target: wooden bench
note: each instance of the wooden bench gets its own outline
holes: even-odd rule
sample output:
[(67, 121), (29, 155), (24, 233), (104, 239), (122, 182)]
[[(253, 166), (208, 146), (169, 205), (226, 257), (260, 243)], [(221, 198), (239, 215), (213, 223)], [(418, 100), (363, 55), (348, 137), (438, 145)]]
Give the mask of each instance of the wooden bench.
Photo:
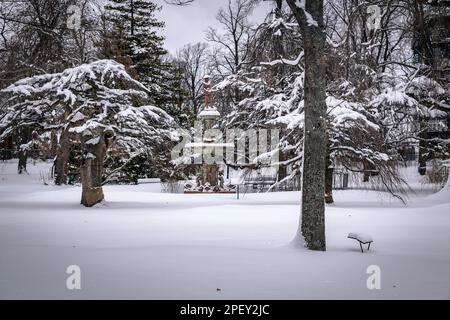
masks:
[(363, 250), (363, 244), (368, 244), (368, 246), (367, 250), (371, 249), (370, 248), (370, 246), (373, 241), (372, 237), (370, 235), (358, 233), (352, 233), (354, 232), (350, 233), (349, 232), (348, 238), (356, 240), (359, 242), (361, 250), (361, 252), (365, 252)]

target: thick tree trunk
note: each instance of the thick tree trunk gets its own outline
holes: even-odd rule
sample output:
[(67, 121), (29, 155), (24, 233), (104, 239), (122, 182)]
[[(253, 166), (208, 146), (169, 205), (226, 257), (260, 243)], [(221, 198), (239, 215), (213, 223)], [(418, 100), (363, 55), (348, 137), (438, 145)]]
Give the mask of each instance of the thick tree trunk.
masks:
[(29, 146), (28, 144), (32, 138), (31, 134), (31, 130), (28, 128), (22, 128), (24, 129), (19, 129), (18, 133), (20, 142), (18, 156), (18, 174), (27, 173), (27, 162), (29, 151)]
[(87, 207), (91, 207), (100, 202), (104, 200), (104, 196), (102, 187), (101, 182), (101, 175), (103, 168), (103, 159), (99, 160), (96, 155), (95, 158), (92, 157), (93, 155), (89, 153), (84, 156), (83, 162), (81, 168), (82, 194), (81, 200), (81, 204)]
[(426, 142), (424, 141), (420, 141), (419, 144), (419, 161), (418, 159), (419, 164), (418, 171), (420, 175), (425, 175), (426, 173), (426, 162), (427, 158), (425, 155), (425, 153), (427, 149)]
[(363, 160), (363, 182), (369, 182), (370, 175), (370, 171), (368, 170), (370, 170), (369, 165), (367, 161)]
[(67, 184), (68, 163), (69, 159), (70, 151), (70, 142), (69, 133), (64, 130), (61, 134), (56, 153), (56, 157), (54, 163), (54, 172), (55, 184), (58, 185)]
[[(448, 111), (447, 114), (447, 132), (446, 139), (450, 139), (450, 111)], [(448, 143), (447, 146), (447, 151), (450, 155), (450, 143)], [(448, 179), (450, 182), (450, 177)]]
[(328, 141), (326, 157), (325, 164), (326, 165), (325, 172), (325, 202), (328, 204), (334, 203), (333, 194), (333, 178), (334, 170), (333, 163), (330, 156), (330, 150), (329, 146), (330, 142)]
[(56, 130), (52, 130), (51, 133), (51, 147), (50, 152), (52, 157), (55, 157), (57, 155), (58, 149), (58, 141), (57, 134)]
[(1, 160), (4, 161), (9, 160), (13, 158), (12, 152), (13, 146), (14, 148), (12, 136), (10, 136), (6, 138), (5, 139), (1, 144), (0, 142)]
[[(287, 175), (287, 168), (284, 164), (278, 166), (278, 182), (283, 180)], [(286, 155), (284, 151), (280, 150), (279, 155), (279, 162), (282, 162), (286, 160)], [(285, 188), (286, 183), (282, 183), (285, 185), (279, 185), (280, 190), (281, 189)]]
[(27, 173), (27, 170), (26, 165), (27, 167), (28, 150), (26, 149), (22, 149), (22, 147), (19, 151), (18, 158), (18, 174)]
[(426, 174), (426, 170), (427, 154), (428, 148), (427, 141), (424, 139), (427, 139), (427, 134), (425, 121), (421, 120), (419, 130), (420, 130), (419, 135), (420, 140), (419, 141), (419, 149), (418, 162), (419, 164), (418, 171), (420, 175), (424, 175)]
[[(274, 35), (272, 39), (273, 43), (273, 53), (272, 60), (280, 59), (285, 57), (283, 43), (283, 35)], [(285, 64), (278, 64), (273, 67), (274, 71), (273, 78), (276, 82), (276, 78), (281, 79), (280, 85), (283, 89), (285, 86), (285, 81), (284, 77), (285, 71)], [(276, 0), (275, 17), (276, 19), (282, 18), (282, 0)]]
[(297, 7), (297, 2), (289, 0), (288, 3), (295, 15), (298, 23), (303, 27), (305, 66), (304, 102), (305, 110), (304, 151), (302, 189), (302, 218), (301, 231), (308, 248), (312, 250), (326, 250), (325, 231), (325, 204), (324, 200), (325, 188), (325, 162), (327, 145), (326, 98), (326, 73), (325, 34), (323, 28), (323, 0), (306, 0), (305, 11), (315, 20), (307, 19), (302, 9)]
[(113, 132), (105, 130), (102, 128), (97, 128), (92, 135), (86, 135), (82, 136), (82, 143), (84, 150), (83, 158), (81, 166), (82, 195), (80, 203), (87, 207), (91, 207), (104, 200), (104, 196), (102, 186), (102, 179), (104, 160), (107, 150), (111, 143), (114, 136)]
[(415, 48), (415, 53), (419, 55), (419, 61), (417, 62), (423, 63), (429, 66), (433, 66), (434, 57), (433, 56), (433, 47), (431, 41), (431, 37), (429, 27), (427, 26), (425, 14), (424, 9), (424, 5), (425, 1), (421, 0), (416, 0), (413, 2), (414, 8), (414, 18)]

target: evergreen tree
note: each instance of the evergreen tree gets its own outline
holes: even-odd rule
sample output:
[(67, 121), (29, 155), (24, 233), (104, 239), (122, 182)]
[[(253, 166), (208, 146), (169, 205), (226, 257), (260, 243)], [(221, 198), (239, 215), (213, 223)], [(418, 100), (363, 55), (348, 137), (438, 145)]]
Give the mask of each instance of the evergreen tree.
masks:
[(169, 84), (173, 82), (173, 65), (167, 62), (165, 58), (167, 52), (163, 47), (164, 38), (158, 33), (164, 26), (164, 22), (158, 21), (154, 14), (161, 9), (154, 2), (147, 0), (109, 0), (105, 8), (105, 34), (106, 42), (102, 45), (101, 54), (106, 58), (111, 58), (125, 65), (129, 74), (145, 85), (151, 93), (155, 105), (166, 108), (168, 104), (172, 104), (175, 94)]
[[(101, 60), (65, 70), (61, 73), (41, 75), (23, 79), (0, 91), (0, 99), (7, 96), (7, 104), (0, 108), (0, 142), (7, 137), (15, 134), (18, 129), (28, 129), (34, 131), (32, 140), (38, 140), (55, 130), (59, 138), (57, 155), (55, 161), (55, 184), (66, 183), (68, 170), (73, 173), (73, 165), (77, 165), (83, 188), (82, 203), (88, 207), (103, 199), (102, 184), (120, 178), (130, 181), (158, 172), (167, 171), (168, 163), (164, 150), (170, 150), (176, 124), (170, 116), (161, 109), (149, 104), (149, 92), (143, 84), (133, 79), (125, 70), (124, 66), (112, 60)], [(138, 160), (145, 163), (137, 172), (135, 168)], [(33, 145), (31, 140), (24, 148)], [(72, 175), (68, 181), (77, 180)], [(109, 167), (104, 167), (105, 161)]]
[(178, 122), (182, 127), (189, 127), (192, 116), (189, 111), (185, 107), (185, 102), (187, 94), (186, 90), (183, 86), (183, 69), (179, 62), (169, 55), (163, 60), (162, 69), (162, 80), (160, 86), (161, 90), (159, 94), (155, 96), (155, 100), (154, 104), (162, 108)]

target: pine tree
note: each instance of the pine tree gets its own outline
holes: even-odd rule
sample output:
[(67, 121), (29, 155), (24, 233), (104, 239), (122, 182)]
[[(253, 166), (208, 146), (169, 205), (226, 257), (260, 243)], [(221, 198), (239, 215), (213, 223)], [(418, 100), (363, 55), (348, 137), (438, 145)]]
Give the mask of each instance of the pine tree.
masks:
[(147, 0), (109, 0), (105, 8), (106, 28), (104, 37), (108, 40), (103, 47), (101, 54), (106, 58), (111, 58), (123, 64), (127, 67), (127, 71), (136, 79), (142, 83), (149, 89), (154, 100), (155, 105), (162, 107), (167, 104), (172, 96), (171, 88), (166, 85), (168, 77), (171, 73), (171, 64), (166, 62), (164, 57), (168, 53), (163, 47), (164, 38), (158, 33), (164, 26), (164, 22), (158, 21), (154, 14), (161, 9), (154, 2)]
[(190, 125), (192, 116), (188, 110), (186, 110), (184, 103), (186, 99), (187, 92), (183, 86), (183, 70), (179, 62), (171, 57), (164, 59), (162, 66), (162, 79), (160, 87), (161, 89), (160, 93), (156, 96), (154, 104), (162, 108), (170, 115), (177, 120), (179, 124), (185, 127)]

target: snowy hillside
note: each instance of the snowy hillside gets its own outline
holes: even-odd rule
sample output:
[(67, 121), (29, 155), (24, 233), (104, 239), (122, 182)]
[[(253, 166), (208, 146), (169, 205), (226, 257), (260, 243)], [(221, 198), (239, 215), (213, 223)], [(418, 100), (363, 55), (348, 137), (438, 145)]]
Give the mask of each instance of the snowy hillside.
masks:
[[(48, 168), (48, 164), (29, 165), (30, 176), (15, 175), (16, 163), (8, 162), (0, 165), (0, 298), (56, 298), (71, 299), (94, 298), (197, 299), (257, 299), (342, 298), (375, 299), (450, 298), (450, 196), (449, 188), (430, 196), (412, 196), (407, 206), (388, 195), (370, 191), (336, 191), (335, 204), (326, 209), (327, 252), (315, 252), (290, 245), (298, 225), (300, 201), (300, 192), (249, 194), (238, 200), (231, 194), (202, 195), (162, 194), (155, 185), (109, 186), (105, 187), (106, 203), (92, 208), (84, 208), (79, 203), (80, 187), (58, 187), (42, 184), (40, 177)], [(66, 267), (77, 264), (81, 269), (81, 290), (66, 290)], [(381, 268), (381, 290), (369, 290), (365, 284), (369, 275), (365, 272), (371, 264)], [(370, 251), (361, 253), (357, 241), (346, 238), (349, 232), (368, 233), (374, 238)]]
[[(341, 299), (450, 299), (450, 0), (407, 1), (241, 0), (24, 0), (0, 2), (0, 299), (120, 299), (189, 300), (159, 304), (166, 318), (202, 315), (213, 318), (212, 303), (203, 300), (220, 300), (216, 314), (244, 315), (243, 319), (280, 317), (275, 303), (261, 306), (262, 300)], [(289, 303), (295, 313), (303, 316), (306, 308)], [(362, 316), (345, 307), (346, 316), (366, 317), (367, 310)], [(176, 26), (175, 45), (169, 31), (171, 25)]]

